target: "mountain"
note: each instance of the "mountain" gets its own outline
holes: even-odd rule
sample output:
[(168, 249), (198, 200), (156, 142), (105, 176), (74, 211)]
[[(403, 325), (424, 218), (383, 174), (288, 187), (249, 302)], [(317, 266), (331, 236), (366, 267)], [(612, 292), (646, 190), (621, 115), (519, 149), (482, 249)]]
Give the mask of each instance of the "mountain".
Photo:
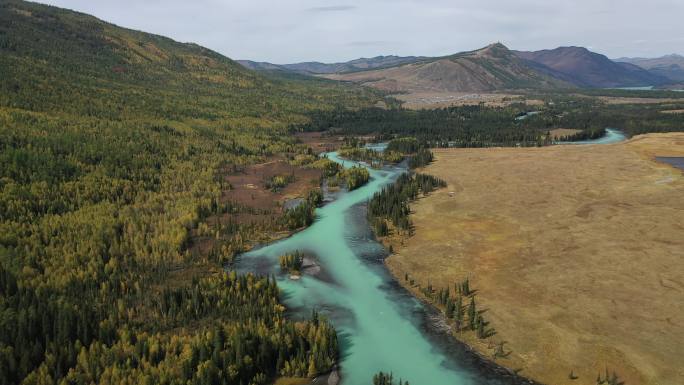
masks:
[(667, 79), (657, 74), (652, 73), (632, 64), (626, 63), (617, 63), (600, 54), (592, 52), (583, 47), (560, 47), (555, 49), (530, 52), (516, 51), (515, 54), (521, 58), (540, 64), (554, 71), (556, 76), (570, 81), (577, 86), (597, 88), (624, 87), (658, 85), (668, 83)]
[(283, 66), (270, 63), (266, 62), (260, 62), (248, 60), (236, 60), (237, 63), (248, 69), (258, 71), (287, 71), (287, 69)]
[(387, 68), (343, 74), (332, 74), (325, 77), (332, 79), (357, 82), (371, 87), (394, 92), (419, 91), (473, 92), (528, 88), (535, 89), (569, 88), (573, 85), (552, 75), (549, 69), (539, 70), (539, 65), (520, 58), (502, 44), (496, 43), (475, 51), (465, 52), (445, 57), (424, 59), (413, 63), (403, 64)]
[(338, 96), (351, 92), (361, 98), (345, 98), (355, 104), (369, 95), (367, 90), (352, 90), (318, 80), (298, 81), (268, 78), (247, 69), (221, 54), (192, 43), (180, 43), (165, 37), (119, 27), (82, 13), (15, 0), (1, 0), (0, 5), (0, 91), (0, 104), (19, 108), (67, 111), (80, 114), (87, 105), (92, 114), (114, 115), (112, 108), (121, 108), (127, 113), (176, 119), (206, 118), (221, 119), (237, 127), (244, 120), (249, 126), (260, 125), (288, 124), (294, 120), (302, 120), (306, 109), (325, 108), (336, 101)]
[(613, 60), (582, 47), (561, 47), (554, 49), (529, 52), (508, 50), (504, 45), (497, 43), (479, 50), (461, 53), (445, 57), (391, 56), (379, 56), (372, 58), (363, 58), (341, 63), (306, 62), (283, 65), (245, 60), (237, 61), (249, 69), (260, 71), (279, 72), (292, 72), (309, 75), (323, 75), (331, 79), (353, 81), (385, 90), (396, 91), (418, 90), (459, 91), (486, 91), (521, 88), (556, 88), (579, 87), (596, 88), (658, 86), (684, 81), (684, 57), (677, 55), (669, 55), (658, 59), (624, 58)]
[(324, 74), (343, 73), (389, 67), (419, 61), (425, 59), (424, 57), (418, 57), (414, 56), (404, 57), (391, 55), (387, 56), (378, 56), (371, 58), (360, 58), (346, 62), (332, 63), (310, 62), (305, 62), (289, 64), (274, 64), (266, 62), (258, 62), (247, 60), (238, 60), (238, 63), (250, 69), (260, 71), (290, 71), (305, 74)]
[(616, 59), (613, 61), (624, 63), (629, 63), (640, 67), (647, 70), (652, 73), (662, 76), (674, 82), (684, 82), (684, 56), (676, 54), (672, 54), (656, 58), (622, 58)]
[[(297, 224), (303, 214), (269, 214), (268, 220), (254, 219), (255, 207), (239, 204), (225, 192), (233, 188), (227, 176), (269, 159), (282, 159), (281, 173), (291, 169), (288, 157), (314, 159), (289, 131), (292, 125), (309, 122), (312, 111), (370, 107), (381, 98), (369, 89), (314, 78), (298, 81), (262, 76), (207, 48), (112, 25), (88, 15), (45, 5), (15, 0), (0, 0), (0, 384), (123, 383), (221, 383), (261, 384), (276, 382), (285, 361), (312, 374), (328, 371), (338, 355), (336, 334), (326, 321), (288, 321), (273, 278), (229, 273), (224, 268), (234, 255), (286, 228), (285, 220)], [(292, 212), (313, 215), (312, 203)], [(219, 362), (193, 358), (201, 350)], [(263, 173), (253, 183), (263, 185)], [(144, 351), (152, 345), (153, 357)]]

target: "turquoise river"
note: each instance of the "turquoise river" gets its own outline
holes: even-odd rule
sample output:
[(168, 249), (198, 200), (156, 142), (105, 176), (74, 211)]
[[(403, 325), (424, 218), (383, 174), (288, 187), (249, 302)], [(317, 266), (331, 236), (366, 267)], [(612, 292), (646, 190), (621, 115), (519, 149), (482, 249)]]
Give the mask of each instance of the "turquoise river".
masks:
[[(373, 375), (381, 370), (409, 381), (413, 385), (504, 384), (524, 383), (523, 379), (507, 376), (467, 351), (465, 347), (453, 339), (440, 325), (440, 317), (434, 310), (424, 305), (399, 286), (384, 266), (383, 260), (388, 254), (374, 238), (366, 219), (366, 202), (378, 191), (407, 170), (399, 165), (382, 169), (369, 169), (371, 178), (367, 185), (350, 192), (342, 191), (326, 196), (327, 204), (316, 210), (316, 220), (310, 227), (287, 238), (253, 250), (240, 256), (237, 263), (237, 270), (276, 275), (283, 293), (282, 298), (292, 317), (308, 317), (314, 308), (327, 317), (337, 328), (341, 349), (339, 372), (342, 385), (371, 385)], [(301, 280), (292, 280), (278, 270), (278, 256), (298, 249), (316, 257), (304, 264), (314, 263), (317, 267), (305, 269)], [(327, 157), (348, 167), (357, 163), (338, 158), (334, 152)], [(328, 383), (326, 376), (314, 383)]]
[(626, 136), (619, 130), (611, 128), (606, 128), (604, 136), (594, 139), (590, 139), (578, 141), (568, 142), (558, 142), (555, 144), (568, 145), (574, 145), (597, 144), (609, 144), (621, 142), (626, 140)]

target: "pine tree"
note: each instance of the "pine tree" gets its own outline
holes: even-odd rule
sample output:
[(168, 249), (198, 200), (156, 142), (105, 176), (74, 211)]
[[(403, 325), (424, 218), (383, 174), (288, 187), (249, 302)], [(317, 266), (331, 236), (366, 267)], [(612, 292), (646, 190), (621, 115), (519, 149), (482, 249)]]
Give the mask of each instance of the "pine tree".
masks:
[(318, 373), (315, 362), (315, 360), (312, 355), (309, 360), (309, 363), (307, 373), (307, 377), (311, 378), (315, 377)]
[(471, 330), (475, 330), (476, 326), (477, 311), (476, 310), (475, 298), (473, 297), (471, 300), (468, 310), (469, 325)]

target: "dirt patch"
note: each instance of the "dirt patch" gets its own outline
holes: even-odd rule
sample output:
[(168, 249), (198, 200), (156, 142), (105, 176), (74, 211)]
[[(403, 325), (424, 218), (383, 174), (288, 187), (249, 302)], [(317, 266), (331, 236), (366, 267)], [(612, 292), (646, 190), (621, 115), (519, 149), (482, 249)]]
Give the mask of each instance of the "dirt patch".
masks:
[[(512, 353), (498, 362), (544, 384), (596, 385), (597, 374), (613, 370), (628, 384), (684, 384), (684, 369), (681, 365), (684, 350), (684, 178), (680, 170), (653, 160), (654, 156), (684, 156), (684, 133), (642, 135), (626, 142), (610, 145), (558, 146), (539, 148), (453, 149), (435, 150), (436, 161), (423, 171), (446, 180), (450, 186), (412, 204), (415, 235), (397, 246), (386, 264), (402, 283), (406, 271), (422, 286), (429, 282), (436, 288), (448, 287), (468, 276), (477, 293), (477, 300), (498, 333), (486, 343), (469, 336), (459, 336), (489, 358), (496, 343), (504, 341)], [(569, 380), (570, 371), (580, 378)]]
[[(271, 161), (247, 167), (240, 171), (228, 175), (224, 178), (230, 184), (231, 188), (223, 193), (221, 199), (223, 203), (232, 202), (255, 210), (251, 212), (242, 210), (243, 215), (233, 217), (239, 223), (250, 220), (260, 216), (269, 221), (272, 217), (281, 215), (285, 200), (305, 197), (308, 191), (320, 185), (321, 170), (291, 165), (287, 160), (277, 159)], [(268, 187), (268, 181), (277, 176), (286, 176), (294, 179), (281, 189), (272, 189)]]
[[(281, 238), (289, 234), (278, 222), (282, 215), (289, 201), (305, 198), (310, 190), (320, 187), (321, 170), (292, 165), (287, 159), (275, 158), (261, 164), (251, 165), (225, 175), (224, 180), (229, 188), (222, 192), (220, 203), (231, 207), (227, 212), (210, 216), (191, 234), (191, 242), (190, 253), (197, 256), (205, 256), (223, 246), (227, 239), (218, 240), (215, 234), (218, 229), (229, 232), (238, 227), (242, 229), (239, 238), (240, 247), (248, 249), (261, 242), (266, 242)], [(272, 188), (268, 182), (277, 176), (286, 177), (288, 183), (280, 188)], [(236, 247), (235, 239), (228, 239), (229, 246)]]
[(305, 145), (312, 148), (316, 154), (323, 152), (335, 151), (341, 147), (343, 143), (343, 138), (341, 137), (322, 132), (302, 132), (295, 135), (298, 140)]

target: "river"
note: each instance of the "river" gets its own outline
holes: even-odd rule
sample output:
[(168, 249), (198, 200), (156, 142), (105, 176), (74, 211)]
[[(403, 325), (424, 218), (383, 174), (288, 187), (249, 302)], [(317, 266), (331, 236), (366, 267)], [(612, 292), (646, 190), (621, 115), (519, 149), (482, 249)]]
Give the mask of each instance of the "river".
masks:
[[(415, 385), (504, 384), (516, 383), (522, 380), (496, 373), (467, 351), (465, 347), (435, 325), (440, 317), (435, 311), (414, 298), (395, 281), (383, 264), (387, 252), (374, 238), (366, 219), (366, 202), (384, 186), (394, 181), (406, 168), (398, 166), (390, 166), (381, 170), (369, 168), (371, 178), (367, 184), (351, 192), (342, 191), (326, 195), (327, 204), (316, 210), (316, 220), (311, 226), (287, 238), (247, 252), (238, 258), (236, 267), (242, 272), (255, 272), (261, 274), (275, 274), (283, 293), (282, 298), (292, 318), (306, 318), (314, 308), (330, 319), (338, 331), (341, 351), (340, 365), (341, 385), (371, 385), (373, 375), (379, 371), (391, 372)], [(298, 249), (314, 256), (316, 267), (305, 270), (301, 279), (293, 281), (279, 271), (278, 256)], [(328, 153), (329, 158), (348, 167), (358, 163), (338, 158), (335, 153)]]
[(610, 128), (606, 128), (606, 133), (599, 138), (576, 141), (569, 141), (557, 142), (554, 144), (567, 145), (595, 144), (610, 144), (620, 142), (626, 140), (626, 136), (619, 130)]

